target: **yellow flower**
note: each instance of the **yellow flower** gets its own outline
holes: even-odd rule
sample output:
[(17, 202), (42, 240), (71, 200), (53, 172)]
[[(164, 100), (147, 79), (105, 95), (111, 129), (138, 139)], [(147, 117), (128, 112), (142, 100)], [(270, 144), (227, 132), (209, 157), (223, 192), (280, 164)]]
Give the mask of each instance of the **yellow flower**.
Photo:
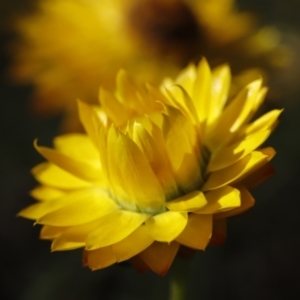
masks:
[(37, 151), (49, 161), (35, 167), (32, 172), (40, 185), (31, 193), (39, 202), (22, 210), (19, 215), (33, 220), (42, 225), (41, 238), (53, 240), (51, 250), (67, 250), (77, 248), (84, 248), (85, 263), (92, 269), (100, 269), (131, 258), (139, 268), (145, 266), (160, 274), (166, 274), (181, 245), (198, 250), (204, 250), (210, 241), (217, 245), (224, 236), (226, 218), (243, 212), (254, 204), (254, 200), (248, 190), (266, 179), (272, 172), (269, 162), (276, 152), (271, 148), (257, 149), (267, 138), (277, 123), (280, 110), (274, 110), (253, 121), (253, 116), (263, 101), (266, 91), (260, 78), (248, 85), (231, 100), (227, 97), (230, 86), (230, 71), (226, 65), (211, 70), (204, 58), (198, 66), (191, 65), (182, 72), (175, 81), (167, 78), (160, 89), (149, 84), (137, 85), (123, 70), (118, 73), (115, 92), (100, 88), (101, 109), (79, 101), (79, 115), (87, 134), (70, 134), (57, 137), (54, 141), (55, 149), (35, 145)]
[[(246, 68), (261, 66), (256, 60), (260, 53), (260, 41), (269, 41), (265, 35), (250, 42), (249, 36), (253, 33), (253, 19), (249, 14), (239, 12), (235, 7), (233, 0), (118, 0), (39, 0), (39, 10), (34, 14), (19, 18), (16, 27), (22, 37), (14, 51), (14, 64), (11, 71), (14, 77), (35, 85), (33, 109), (40, 113), (65, 113), (64, 131), (77, 131), (79, 127), (74, 98), (80, 97), (91, 103), (97, 103), (96, 93), (100, 84), (109, 88), (113, 87), (115, 76), (120, 68), (128, 70), (133, 77), (158, 85), (165, 76), (174, 76), (191, 61), (197, 61), (203, 55), (216, 62), (233, 61), (236, 72)], [(248, 58), (236, 60), (236, 56)], [(257, 54), (250, 53), (250, 49)]]

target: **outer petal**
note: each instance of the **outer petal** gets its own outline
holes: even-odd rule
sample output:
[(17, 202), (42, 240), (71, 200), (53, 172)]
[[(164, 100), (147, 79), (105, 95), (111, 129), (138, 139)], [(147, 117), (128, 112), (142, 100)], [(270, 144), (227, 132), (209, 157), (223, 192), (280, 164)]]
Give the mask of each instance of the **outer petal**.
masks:
[(183, 213), (170, 211), (166, 211), (168, 212), (161, 213), (150, 218), (145, 222), (146, 226), (149, 231), (150, 235), (157, 241), (166, 242), (171, 242), (182, 232), (185, 227), (187, 223), (187, 213)]
[(211, 191), (205, 194), (206, 200), (207, 200), (207, 204), (203, 207), (195, 212), (201, 214), (215, 214), (215, 213), (234, 209), (235, 208), (240, 207), (241, 203), (240, 195), (240, 191), (239, 190), (229, 186), (224, 186), (224, 187)]
[(90, 222), (99, 218), (117, 209), (118, 209), (118, 205), (110, 198), (106, 195), (100, 192), (93, 190), (88, 190), (78, 201), (74, 201), (74, 203), (70, 203), (63, 206), (59, 209), (53, 211), (43, 216), (37, 220), (37, 223), (54, 226), (74, 226), (84, 224)]
[(212, 234), (212, 215), (199, 215), (191, 213), (188, 218), (188, 222), (185, 228), (182, 232), (175, 240), (181, 244), (182, 244), (191, 248), (200, 250), (204, 250), (209, 242), (210, 238)]
[(218, 220), (214, 220), (213, 222), (213, 226), (212, 237), (211, 237), (209, 245), (215, 246), (219, 246), (223, 245), (226, 239), (227, 233), (227, 220), (225, 219), (222, 219)]
[(58, 236), (56, 237), (51, 246), (51, 250), (53, 251), (64, 250), (68, 250), (83, 247), (85, 246), (85, 241), (87, 236), (96, 229), (99, 222), (98, 220), (82, 225), (81, 225), (69, 227)]
[(89, 234), (86, 240), (87, 249), (92, 250), (98, 248), (100, 248), (114, 244), (122, 240), (128, 236), (138, 228), (150, 215), (145, 214), (119, 210), (112, 213), (100, 219), (96, 230)]
[(244, 212), (253, 206), (255, 202), (254, 198), (252, 196), (247, 189), (242, 186), (238, 186), (239, 191), (240, 189), (241, 197), (241, 203), (240, 207), (237, 208), (229, 211), (216, 214), (214, 216), (215, 219), (221, 219), (230, 217)]
[(106, 247), (90, 251), (85, 250), (83, 261), (84, 259), (84, 264), (93, 270), (101, 269), (109, 266), (117, 262), (116, 258), (114, 255), (110, 246)]
[(56, 238), (62, 233), (68, 229), (70, 227), (62, 227), (50, 226), (46, 225), (44, 226), (43, 226), (40, 232), (40, 238), (43, 239), (47, 239), (52, 240)]
[(51, 163), (44, 162), (38, 165), (32, 169), (32, 173), (37, 180), (41, 183), (55, 188), (65, 189), (69, 190), (70, 189), (77, 189), (87, 187), (91, 185), (91, 183), (87, 181), (81, 179), (62, 169)]
[(34, 198), (41, 201), (49, 201), (57, 199), (62, 197), (66, 195), (66, 191), (64, 191), (46, 186), (39, 186), (34, 189), (30, 191), (30, 195)]
[(99, 168), (99, 165), (89, 164), (68, 156), (56, 150), (45, 147), (41, 147), (37, 145), (35, 140), (35, 147), (38, 152), (48, 160), (59, 167), (72, 174), (84, 180), (90, 181), (94, 181), (98, 180), (101, 175), (101, 168)]
[(234, 164), (226, 168), (217, 171), (212, 173), (204, 185), (202, 190), (206, 191), (222, 187), (231, 183), (242, 177), (250, 172), (252, 172), (263, 165), (267, 163), (268, 157), (274, 155), (274, 151), (273, 154), (270, 148), (270, 153), (263, 153), (263, 150), (259, 151), (254, 151), (245, 157)]
[(146, 226), (140, 226), (133, 232), (131, 234), (121, 241), (117, 243), (112, 245), (112, 249), (113, 253), (119, 263), (120, 262), (129, 259), (134, 256), (138, 254), (144, 250), (154, 242), (153, 238), (151, 236), (146, 228)]
[(207, 172), (215, 171), (229, 166), (246, 156), (253, 151), (258, 147), (267, 139), (271, 132), (271, 130), (266, 130), (257, 132), (249, 136), (245, 140), (239, 141), (232, 145), (223, 147), (213, 152), (208, 165)]
[(154, 243), (145, 250), (139, 254), (139, 257), (148, 265), (151, 270), (162, 276), (166, 274), (170, 267), (177, 253), (179, 248), (179, 244), (177, 242), (173, 242), (169, 244), (165, 243), (154, 242)]
[(195, 191), (188, 194), (166, 203), (167, 208), (172, 211), (184, 212), (188, 212), (192, 211), (197, 210), (206, 205), (207, 201), (204, 195), (201, 191)]

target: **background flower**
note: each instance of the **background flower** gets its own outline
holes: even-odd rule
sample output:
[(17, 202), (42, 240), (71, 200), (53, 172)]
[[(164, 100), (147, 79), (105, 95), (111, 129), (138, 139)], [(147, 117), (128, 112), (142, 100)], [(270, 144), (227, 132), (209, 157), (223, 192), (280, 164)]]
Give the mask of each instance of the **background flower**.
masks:
[(260, 79), (249, 84), (232, 99), (227, 98), (230, 85), (230, 73), (227, 66), (222, 66), (211, 71), (204, 58), (197, 67), (191, 65), (179, 74), (175, 82), (167, 79), (161, 88), (165, 95), (152, 85), (139, 86), (122, 70), (117, 75), (117, 88), (114, 94), (102, 88), (100, 92), (101, 109), (79, 102), (80, 118), (88, 135), (75, 134), (58, 137), (54, 142), (56, 150), (35, 145), (36, 149), (49, 161), (34, 168), (32, 172), (41, 185), (31, 193), (40, 202), (22, 210), (19, 215), (35, 220), (44, 226), (41, 232), (41, 238), (53, 240), (51, 250), (66, 250), (85, 247), (85, 264), (94, 270), (132, 258), (139, 265), (137, 259), (154, 271), (162, 275), (167, 272), (181, 245), (197, 250), (204, 250), (209, 242), (214, 231), (213, 244), (220, 243), (225, 239), (226, 225), (224, 219), (245, 211), (255, 203), (248, 190), (270, 176), (274, 172), (268, 163), (275, 153), (272, 148), (257, 149), (267, 138), (276, 124), (280, 111), (274, 110), (254, 121), (251, 120), (267, 94)]
[[(251, 67), (252, 71), (241, 77), (238, 89), (254, 79), (260, 71), (256, 69), (275, 67), (274, 60), (280, 68), (287, 65), (287, 54), (280, 45), (280, 33), (274, 28), (258, 30), (255, 25), (254, 17), (238, 10), (233, 0), (212, 0), (208, 1), (180, 0), (112, 0), (86, 0), (40, 0), (34, 13), (16, 18), (16, 27), (21, 39), (12, 49), (15, 63), (11, 69), (13, 76), (22, 82), (31, 83), (35, 86), (33, 107), (37, 112), (47, 114), (63, 112), (66, 116), (64, 130), (76, 131), (80, 128), (76, 112), (75, 100), (79, 97), (91, 103), (96, 103), (96, 95), (100, 84), (110, 88), (113, 84), (116, 73), (121, 67), (127, 70), (141, 81), (150, 81), (155, 84), (159, 83), (166, 75), (175, 76), (180, 69), (192, 61), (198, 61), (204, 54), (214, 66), (230, 60), (234, 74)], [(286, 61), (280, 65), (278, 61)]]

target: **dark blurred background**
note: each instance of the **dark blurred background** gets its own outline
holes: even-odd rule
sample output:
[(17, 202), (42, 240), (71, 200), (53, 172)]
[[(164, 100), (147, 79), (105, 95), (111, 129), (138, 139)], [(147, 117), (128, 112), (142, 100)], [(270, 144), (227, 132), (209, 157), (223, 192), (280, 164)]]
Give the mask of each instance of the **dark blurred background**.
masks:
[[(50, 242), (38, 240), (39, 228), (33, 226), (33, 222), (15, 217), (18, 211), (34, 201), (28, 195), (28, 191), (36, 185), (29, 170), (43, 159), (33, 149), (32, 140), (38, 136), (42, 144), (50, 144), (53, 137), (59, 134), (60, 116), (44, 119), (33, 114), (28, 107), (33, 88), (29, 85), (16, 85), (8, 78), (6, 70), (10, 62), (9, 52), (5, 51), (6, 45), (16, 37), (8, 28), (9, 17), (16, 12), (25, 13), (34, 7), (34, 1), (25, 0), (0, 0), (0, 69), (0, 172), (1, 176), (0, 187), (0, 300), (52, 300), (141, 299), (167, 299), (169, 274), (163, 278), (149, 272), (141, 275), (127, 264), (118, 265), (102, 270), (93, 272), (81, 266), (81, 251), (60, 252), (50, 253)], [(277, 172), (274, 177), (253, 192), (257, 201), (255, 207), (242, 216), (229, 219), (228, 236), (225, 246), (218, 248), (210, 247), (203, 253), (199, 252), (190, 263), (189, 294), (188, 300), (207, 300), (298, 299), (300, 295), (300, 156), (300, 81), (300, 59), (296, 57), (294, 64), (287, 70), (270, 74), (270, 94), (280, 94), (275, 103), (268, 104), (269, 107), (284, 107), (285, 111), (280, 118), (280, 124), (267, 143), (275, 148), (278, 153), (273, 162)], [(300, 27), (300, 0), (240, 0), (236, 2), (240, 9), (253, 11), (259, 18), (262, 25), (270, 24), (279, 27), (286, 42), (296, 54), (300, 51), (299, 31)]]

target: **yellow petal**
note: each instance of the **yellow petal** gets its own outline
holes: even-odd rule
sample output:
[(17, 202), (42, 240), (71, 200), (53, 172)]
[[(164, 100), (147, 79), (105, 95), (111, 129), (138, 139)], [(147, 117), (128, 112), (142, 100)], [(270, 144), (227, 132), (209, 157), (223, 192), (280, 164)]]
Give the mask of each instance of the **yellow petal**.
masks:
[(226, 64), (221, 66), (214, 69), (212, 75), (211, 92), (211, 96), (208, 102), (209, 107), (208, 112), (207, 123), (210, 124), (214, 122), (220, 115), (227, 100), (230, 85), (231, 81), (231, 76), (229, 67)]
[(199, 215), (191, 213), (188, 217), (188, 222), (185, 228), (182, 232), (176, 239), (177, 242), (191, 248), (201, 250), (205, 250), (208, 243), (212, 234), (212, 215)]
[(147, 219), (145, 223), (148, 230), (151, 235), (156, 241), (167, 242), (171, 242), (182, 232), (185, 227), (187, 223), (187, 213), (168, 211), (154, 216)]
[(220, 148), (214, 152), (211, 157), (207, 168), (207, 172), (216, 171), (229, 166), (246, 156), (257, 148), (267, 139), (271, 132), (270, 130), (265, 130), (263, 131), (256, 132), (249, 136), (247, 138), (232, 145)]
[(139, 122), (135, 122), (133, 126), (133, 139), (139, 147), (144, 154), (157, 178), (163, 188), (164, 192), (166, 195), (167, 199), (171, 199), (177, 196), (179, 192), (178, 191), (177, 186), (171, 166), (166, 153), (165, 146), (162, 140), (162, 133), (160, 137), (157, 131), (159, 130), (155, 124), (152, 125), (151, 132), (152, 136), (148, 132)]
[(164, 116), (163, 133), (164, 133), (166, 149), (169, 157), (176, 180), (180, 188), (186, 193), (188, 193), (198, 188), (201, 184), (203, 179), (200, 168), (201, 162), (201, 157), (199, 154), (199, 144), (197, 133), (193, 125), (175, 109), (168, 108), (168, 116)]
[(93, 231), (96, 229), (99, 222), (98, 220), (92, 222), (85, 224), (77, 226), (73, 226), (68, 228), (55, 238), (51, 246), (51, 250), (54, 251), (68, 250), (83, 247), (85, 246), (85, 241), (87, 236)]
[(153, 238), (151, 236), (145, 226), (142, 225), (124, 239), (119, 242), (112, 245), (112, 249), (113, 253), (117, 260), (117, 262), (120, 262), (131, 258), (144, 250), (154, 242)]
[(254, 198), (252, 196), (248, 190), (244, 187), (240, 185), (237, 188), (239, 189), (241, 198), (241, 203), (240, 207), (228, 211), (215, 214), (214, 217), (216, 219), (221, 219), (230, 217), (235, 215), (240, 214), (244, 212), (253, 206), (255, 202)]
[(209, 111), (209, 101), (205, 101), (210, 98), (212, 78), (211, 71), (207, 62), (203, 57), (198, 66), (196, 80), (195, 79), (193, 94), (191, 98), (194, 100), (194, 105), (196, 109), (199, 119), (199, 120), (202, 124), (207, 118)]
[(89, 234), (86, 240), (87, 249), (90, 250), (107, 246), (114, 244), (122, 240), (128, 236), (140, 226), (150, 215), (145, 214), (119, 210), (101, 218), (96, 230)]
[(103, 127), (103, 121), (100, 117), (95, 108), (79, 100), (77, 101), (79, 116), (80, 120), (86, 132), (91, 139), (96, 148), (98, 147), (98, 140), (97, 136), (99, 128)]
[(66, 155), (76, 159), (76, 160), (83, 161), (88, 164), (92, 164), (96, 166), (101, 167), (99, 153), (89, 137), (84, 134), (67, 134), (54, 138), (54, 145), (57, 150)]
[(99, 180), (101, 169), (98, 165), (92, 164), (88, 164), (77, 159), (66, 155), (54, 149), (46, 147), (42, 147), (38, 146), (36, 140), (34, 144), (37, 151), (48, 160), (59, 167), (72, 174), (84, 180), (90, 181), (88, 180), (94, 181)]
[(87, 187), (91, 185), (91, 183), (87, 181), (83, 180), (64, 170), (51, 163), (44, 162), (38, 165), (32, 169), (32, 173), (36, 179), (36, 180), (45, 185), (51, 186), (51, 187), (69, 190), (70, 189), (77, 189)]
[(54, 226), (74, 226), (87, 223), (97, 219), (108, 214), (109, 213), (118, 209), (118, 205), (110, 198), (100, 190), (94, 189), (95, 190), (89, 189), (86, 193), (82, 195), (81, 199), (72, 203), (66, 204), (59, 209), (53, 211), (43, 216), (37, 220), (37, 223), (42, 224)]
[(210, 126), (209, 130), (206, 137), (207, 139), (206, 143), (211, 150), (217, 149), (221, 145), (225, 144), (232, 137), (232, 133), (237, 131), (240, 127), (248, 121), (250, 116), (252, 116), (254, 110), (255, 102), (258, 93), (261, 87), (261, 79), (253, 82), (246, 87), (232, 100), (219, 117), (215, 125)]
[(122, 133), (118, 133), (113, 127), (110, 128), (108, 139), (108, 164), (110, 175), (110, 181), (116, 197), (122, 202), (122, 206), (130, 210), (139, 210), (151, 213), (161, 210), (164, 204), (165, 198), (164, 192), (162, 188), (144, 155), (135, 143), (127, 136)]
[(230, 210), (234, 208), (239, 207), (241, 204), (240, 194), (239, 190), (229, 186), (224, 186), (224, 187), (205, 193), (206, 201), (207, 199), (207, 204), (203, 207), (200, 209), (196, 211), (196, 213), (203, 214), (213, 214), (219, 212)]
[(128, 110), (126, 106), (121, 104), (115, 96), (110, 92), (103, 88), (102, 89), (101, 87), (99, 96), (101, 104), (103, 109), (107, 115), (113, 122), (117, 127), (123, 125), (126, 121), (130, 119), (131, 117), (132, 111)]
[(172, 211), (185, 212), (189, 212), (200, 209), (201, 207), (205, 206), (207, 202), (205, 197), (203, 193), (200, 191), (195, 191), (188, 194), (166, 203), (167, 208)]
[(275, 123), (276, 123), (279, 116), (282, 112), (284, 110), (273, 110), (265, 114), (247, 126), (246, 126), (244, 131), (243, 132), (248, 135), (253, 133), (259, 131), (267, 129), (273, 129)]
[(110, 246), (106, 247), (90, 251), (85, 250), (84, 255), (84, 264), (86, 265), (93, 270), (101, 269), (109, 266), (117, 262), (116, 258), (114, 255)]
[(254, 171), (258, 168), (267, 163), (268, 154), (264, 154), (261, 149), (260, 151), (254, 151), (245, 157), (234, 164), (226, 168), (217, 171), (212, 173), (211, 174), (206, 182), (203, 187), (203, 191), (206, 191), (219, 188), (229, 184), (237, 180), (237, 179), (241, 179), (244, 175)]
[(40, 232), (40, 238), (43, 239), (50, 239), (50, 240), (54, 239), (60, 235), (62, 233), (68, 229), (70, 227), (62, 227), (50, 226), (47, 225), (43, 226)]
[(34, 198), (41, 201), (49, 201), (57, 199), (62, 197), (66, 195), (66, 191), (58, 190), (60, 189), (51, 188), (47, 186), (39, 186), (34, 189), (30, 191), (30, 195)]
[(177, 242), (173, 242), (169, 244), (168, 243), (164, 243), (154, 242), (153, 244), (149, 246), (149, 247), (139, 254), (140, 258), (148, 265), (151, 270), (158, 274), (162, 276), (166, 274), (168, 271), (177, 253), (179, 248), (179, 244)]

